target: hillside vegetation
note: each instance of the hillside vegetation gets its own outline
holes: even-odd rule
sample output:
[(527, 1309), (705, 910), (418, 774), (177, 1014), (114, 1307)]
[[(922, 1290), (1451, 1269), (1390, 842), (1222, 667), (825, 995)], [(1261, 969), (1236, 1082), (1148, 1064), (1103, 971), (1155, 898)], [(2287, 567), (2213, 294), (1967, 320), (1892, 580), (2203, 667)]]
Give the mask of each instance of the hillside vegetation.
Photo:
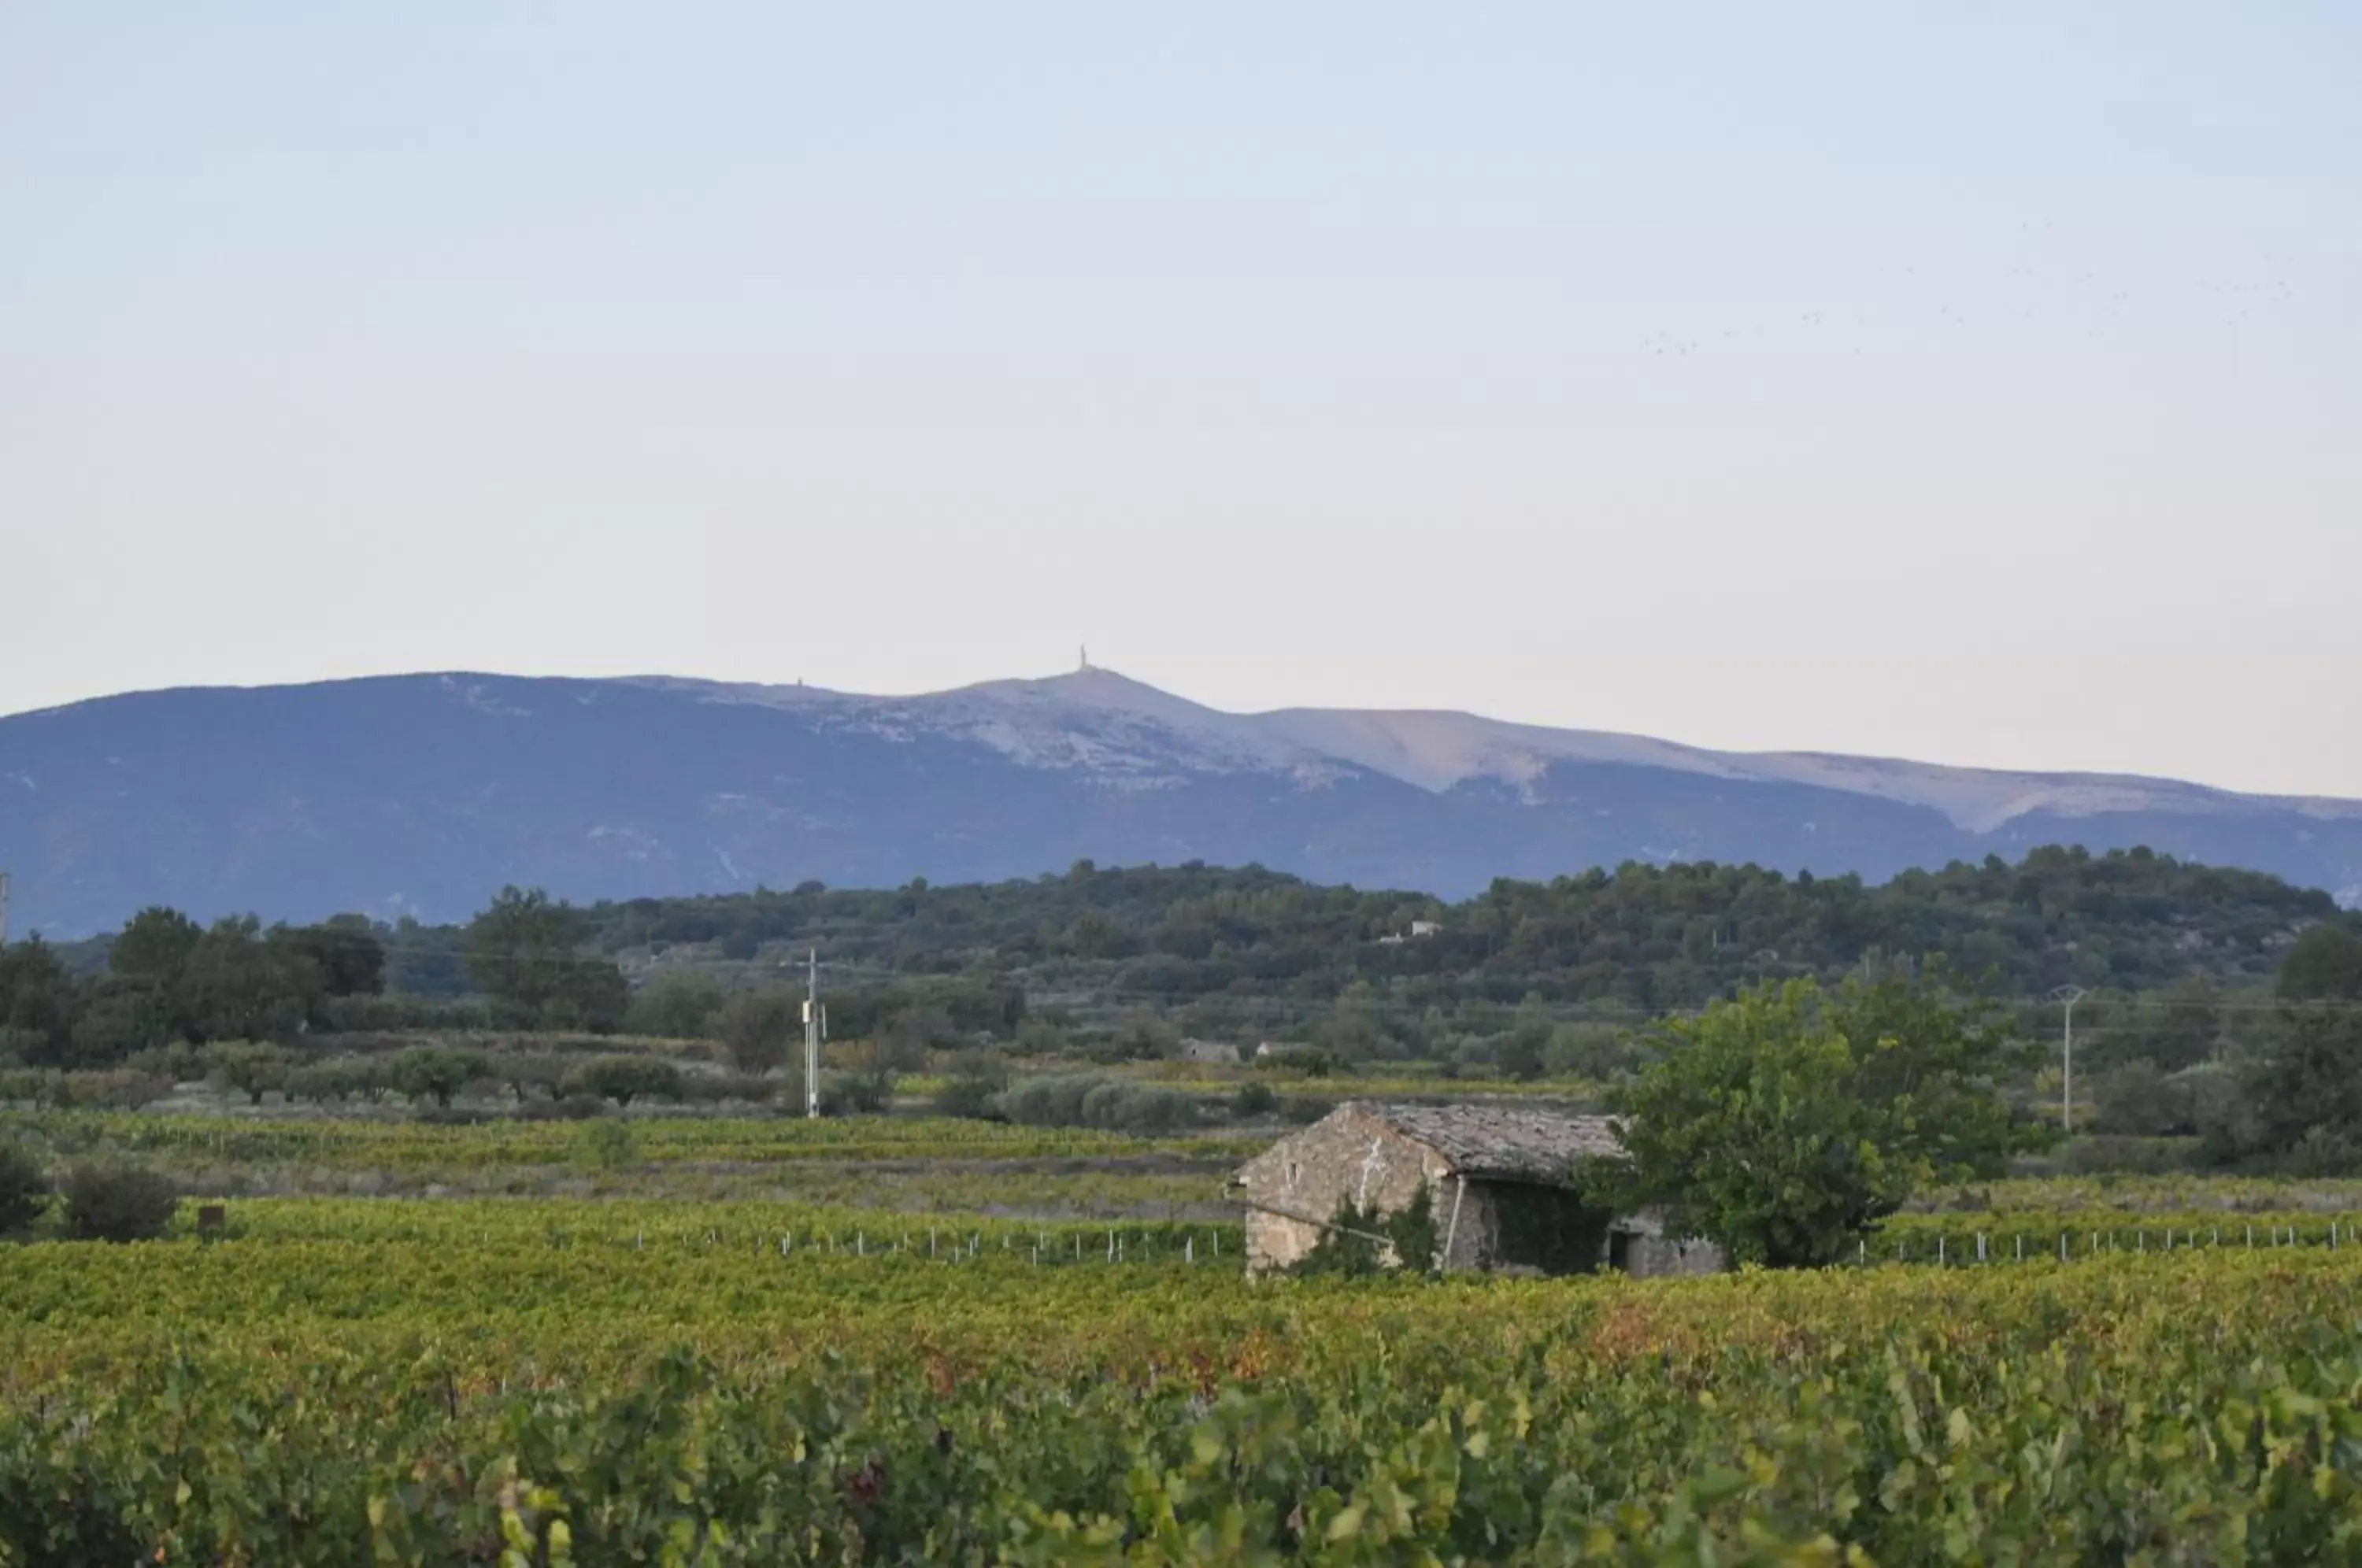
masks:
[[(602, 903), (583, 911), (585, 935), (603, 951), (675, 964), (776, 966), (811, 947), (850, 977), (988, 973), (1039, 979), (1050, 988), (1173, 1000), (1220, 994), (1335, 999), (1358, 983), (1398, 990), (1416, 1006), (1440, 999), (1617, 1003), (1650, 1010), (1691, 1008), (1764, 977), (1837, 976), (1870, 958), (1940, 955), (2004, 994), (2036, 995), (2066, 983), (2144, 990), (2197, 977), (2229, 983), (2268, 977), (2282, 950), (2306, 924), (2342, 918), (2330, 896), (2262, 874), (2186, 864), (2142, 849), (2100, 856), (2056, 846), (2035, 850), (2014, 867), (1997, 858), (1904, 874), (1882, 885), (1710, 863), (1624, 867), (1543, 882), (1496, 881), (1481, 896), (1454, 904), (1411, 893), (1324, 887), (1256, 867), (1099, 867), (1081, 861), (1065, 875), (992, 884), (851, 891), (807, 884), (791, 891)], [(457, 966), (433, 962), (439, 943), (422, 928), (395, 945), (417, 989), (453, 985)], [(1420, 921), (1439, 929), (1409, 938)]]
[[(1712, 865), (1633, 866), (1543, 883), (1501, 882), (1465, 902), (1315, 885), (1257, 867), (1098, 868), (995, 885), (773, 892), (571, 907), (509, 888), (466, 926), (383, 925), (352, 915), (302, 928), (238, 918), (203, 927), (168, 910), (148, 910), (115, 937), (67, 950), (28, 942), (0, 952), (0, 1099), (49, 1105), (144, 1103), (199, 1077), (248, 1099), (380, 1102), (392, 1094), (437, 1110), (494, 1092), (521, 1112), (581, 1114), (646, 1100), (798, 1104), (802, 961), (818, 951), (832, 1043), (823, 1102), (857, 1112), (922, 1093), (944, 1111), (1058, 1119), (1071, 1099), (1086, 1124), (1164, 1128), (1193, 1120), (1191, 1106), (1154, 1087), (1072, 1075), (1076, 1057), (1104, 1066), (1197, 1055), (1197, 1095), (1238, 1093), (1241, 1113), (1270, 1114), (1273, 1094), (1219, 1058), (1274, 1043), (1294, 1073), (1513, 1087), (1551, 1085), (1586, 1098), (1626, 1079), (1664, 1049), (1659, 1023), (1769, 984), (1930, 976), (2003, 1002), (2019, 1033), (2056, 1041), (2058, 986), (2088, 992), (2077, 1014), (2079, 1131), (2204, 1141), (2216, 1161), (2305, 1154), (2311, 1170), (2350, 1169), (2362, 1155), (2347, 1059), (2362, 1009), (2356, 917), (2268, 876), (2191, 866), (2140, 850), (2103, 856), (2058, 848), (1868, 884)], [(2008, 1088), (2021, 1108), (2057, 1107), (2056, 1055)]]

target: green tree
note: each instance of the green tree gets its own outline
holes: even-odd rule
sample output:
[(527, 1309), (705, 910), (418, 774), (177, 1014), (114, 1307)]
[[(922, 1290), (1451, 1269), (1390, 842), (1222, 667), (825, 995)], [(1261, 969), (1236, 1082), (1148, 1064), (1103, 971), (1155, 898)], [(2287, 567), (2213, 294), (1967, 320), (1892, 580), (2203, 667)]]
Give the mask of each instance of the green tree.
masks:
[(1503, 1076), (1518, 1081), (1531, 1081), (1541, 1077), (1546, 1066), (1545, 1050), (1549, 1036), (1546, 1030), (1540, 1033), (1528, 1027), (1520, 1027), (1513, 1032), (1504, 1043), (1498, 1055), (1498, 1065)]
[(567, 1086), (569, 1093), (584, 1093), (615, 1101), (618, 1106), (627, 1108), (635, 1099), (680, 1099), (684, 1085), (679, 1067), (669, 1062), (651, 1056), (616, 1055), (596, 1057), (577, 1066), (569, 1075)]
[(292, 1066), (287, 1052), (270, 1044), (242, 1044), (217, 1048), (218, 1072), (226, 1085), (248, 1096), (250, 1105), (260, 1106), (265, 1093), (287, 1088)]
[(628, 981), (618, 966), (610, 960), (589, 955), (576, 955), (560, 975), (558, 987), (541, 1014), (541, 1022), (546, 1028), (609, 1034), (621, 1028), (628, 1014), (631, 997)]
[(279, 1038), (294, 1033), (305, 1021), (325, 988), (317, 967), (306, 955), (263, 939), (258, 919), (244, 915), (216, 921), (190, 949), (174, 988), (175, 1010), (188, 1021), (193, 1035), (201, 1042)]
[(46, 1209), (51, 1187), (40, 1163), (28, 1150), (14, 1141), (0, 1141), (0, 1239), (28, 1232)]
[(2092, 1126), (2101, 1133), (2153, 1138), (2182, 1130), (2191, 1119), (2188, 1095), (2153, 1062), (2145, 1058), (2125, 1062), (2095, 1077), (2091, 1093), (2095, 1110)]
[(1994, 1087), (2021, 1054), (1992, 1008), (1959, 997), (1941, 984), (1854, 984), (1827, 995), (1810, 980), (1760, 987), (1672, 1026), (1669, 1052), (1618, 1096), (1617, 1110), (1627, 1159), (1595, 1163), (1584, 1176), (1587, 1191), (1619, 1209), (1661, 1208), (1669, 1231), (1711, 1238), (1735, 1261), (1779, 1266), (1825, 1265), (1849, 1254), (1867, 1231), (1925, 1185), (1992, 1174), (2025, 1136)]
[(416, 1102), (432, 1098), (438, 1107), (447, 1109), (467, 1084), (485, 1076), (490, 1066), (481, 1053), (423, 1045), (405, 1050), (395, 1056), (387, 1073), (391, 1088)]
[(363, 1067), (359, 1059), (348, 1057), (318, 1062), (290, 1068), (282, 1088), (289, 1101), (306, 1100), (321, 1104), (344, 1101), (358, 1090)]
[(2252, 1062), (2246, 1075), (2246, 1110), (2252, 1121), (2256, 1151), (2282, 1161), (2304, 1149), (2307, 1176), (2362, 1169), (2362, 1010), (2338, 1000), (2295, 1003), (2283, 1009), (2273, 1036)]
[(550, 1053), (508, 1050), (496, 1054), (488, 1067), (488, 1075), (494, 1077), (510, 1091), (516, 1104), (526, 1104), (537, 1089), (553, 1096), (557, 1095), (570, 1067), (563, 1056)]
[(2362, 934), (2343, 922), (2323, 922), (2306, 929), (2288, 949), (2278, 970), (2278, 995), (2286, 1001), (2335, 1000), (2362, 1001)]
[(511, 886), (503, 888), (488, 908), (476, 916), (464, 932), (464, 957), (471, 979), (480, 993), (506, 1003), (537, 1022), (563, 987), (573, 964), (579, 939), (578, 916), (568, 906), (552, 901), (543, 889), (523, 889)]
[(333, 997), (382, 994), (385, 988), (386, 950), (370, 922), (360, 914), (340, 914), (316, 925), (274, 928), (270, 940), (311, 963), (320, 975), (325, 994)]
[(0, 950), (0, 1032), (14, 1039), (28, 1066), (61, 1067), (69, 1066), (75, 999), (73, 981), (52, 948), (37, 936)]
[(635, 1034), (676, 1039), (700, 1038), (717, 1032), (717, 1019), (732, 999), (726, 988), (713, 977), (693, 972), (662, 972), (648, 979), (632, 998), (627, 1013), (627, 1026)]
[(164, 1045), (175, 1036), (166, 991), (147, 978), (109, 976), (86, 992), (71, 1031), (72, 1065), (87, 1069), (116, 1064), (137, 1053)]
[(995, 1050), (978, 1049), (961, 1053), (952, 1065), (948, 1082), (936, 1098), (935, 1114), (969, 1119), (1002, 1120), (998, 1098), (1010, 1085), (1010, 1076), (1004, 1059)]
[(153, 1239), (162, 1234), (177, 1210), (179, 1200), (177, 1187), (163, 1175), (134, 1167), (86, 1165), (74, 1167), (61, 1185), (63, 1230), (70, 1240), (126, 1242)]
[(1068, 939), (1075, 952), (1081, 957), (1098, 959), (1120, 956), (1125, 946), (1121, 931), (1107, 915), (1098, 910), (1087, 910), (1077, 916), (1070, 928)]
[(480, 991), (497, 1001), (513, 1021), (528, 1026), (578, 1028), (604, 1032), (619, 1026), (629, 1005), (629, 988), (613, 962), (579, 951), (584, 931), (578, 912), (537, 889), (526, 890), (511, 886), (504, 889), (465, 931), (463, 946), (468, 972)]
[(108, 967), (116, 976), (149, 981), (168, 991), (179, 982), (182, 969), (203, 936), (203, 928), (181, 911), (165, 906), (150, 906), (129, 920), (108, 948)]
[(2157, 996), (2134, 998), (2123, 1013), (2123, 1021), (2103, 1034), (2091, 1060), (2094, 1068), (2114, 1062), (2131, 1063), (2146, 1059), (2169, 1073), (2192, 1067), (2214, 1055), (2223, 1027), (2222, 999), (2218, 988), (2208, 978), (2197, 977), (2177, 983)]
[(787, 1062), (789, 1045), (799, 1038), (802, 1028), (800, 998), (784, 989), (773, 987), (737, 992), (723, 1004), (715, 1019), (715, 1031), (735, 1066), (742, 1074), (762, 1074)]

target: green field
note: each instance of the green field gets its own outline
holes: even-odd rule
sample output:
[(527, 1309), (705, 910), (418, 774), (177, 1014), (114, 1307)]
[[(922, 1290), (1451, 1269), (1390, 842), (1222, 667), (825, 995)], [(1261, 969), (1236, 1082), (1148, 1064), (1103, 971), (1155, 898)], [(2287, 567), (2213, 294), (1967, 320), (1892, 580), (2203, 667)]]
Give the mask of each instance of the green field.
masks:
[(0, 1559), (13, 1562), (1834, 1562), (1840, 1543), (1879, 1562), (2347, 1562), (2362, 1529), (2362, 1347), (2353, 1324), (2362, 1252), (2154, 1254), (1970, 1272), (1904, 1269), (1689, 1281), (1264, 1282), (1164, 1250), (1120, 1264), (1050, 1267), (986, 1242), (972, 1256), (775, 1247), (786, 1214), (501, 1203), (361, 1205), (310, 1200), (264, 1209), (226, 1242), (26, 1248), (0, 1278), (0, 1345), (9, 1368), (0, 1438)]
[[(56, 1158), (131, 1156), (216, 1183), (225, 1224), (204, 1238), (187, 1203), (164, 1240), (122, 1247), (44, 1241), (0, 1249), (0, 1563), (1451, 1562), (2343, 1562), (2362, 1560), (2362, 1266), (2336, 1184), (2135, 1183), (2108, 1209), (2090, 1183), (1993, 1183), (1891, 1221), (1868, 1267), (1700, 1279), (1245, 1279), (1230, 1218), (1057, 1218), (1073, 1187), (1175, 1160), (1209, 1187), (1249, 1143), (877, 1119), (822, 1123), (633, 1117), (630, 1160), (591, 1169), (580, 1126), (51, 1114), (7, 1122)], [(535, 1172), (593, 1190), (505, 1197), (467, 1185)], [(2074, 1220), (2070, 1262), (1998, 1242)], [(411, 1196), (277, 1196), (318, 1181), (384, 1180)], [(731, 1196), (679, 1193), (683, 1175), (726, 1166)], [(2272, 1241), (2235, 1245), (2228, 1226), (2255, 1223)], [(801, 1184), (818, 1170), (842, 1189), (815, 1200)], [(1983, 1264), (1958, 1242), (1994, 1237)]]
[(191, 1193), (207, 1196), (382, 1196), (644, 1197), (714, 1201), (781, 1200), (805, 1205), (1056, 1219), (1208, 1220), (1221, 1217), (1223, 1176), (1266, 1144), (1270, 1135), (1195, 1134), (1152, 1139), (1083, 1129), (1032, 1129), (973, 1121), (877, 1117), (834, 1121), (652, 1115), (631, 1117), (632, 1158), (620, 1167), (598, 1158), (584, 1123), (500, 1121), (444, 1127), (400, 1118), (52, 1112), (0, 1116), (0, 1122), (60, 1161), (121, 1159), (171, 1172)]

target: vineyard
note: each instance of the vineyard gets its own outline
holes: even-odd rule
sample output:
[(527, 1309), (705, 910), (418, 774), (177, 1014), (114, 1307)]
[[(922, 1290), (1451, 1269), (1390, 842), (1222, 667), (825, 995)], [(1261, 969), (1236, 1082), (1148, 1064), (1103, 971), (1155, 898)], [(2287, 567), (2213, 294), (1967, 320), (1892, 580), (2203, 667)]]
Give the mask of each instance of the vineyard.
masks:
[(2327, 1220), (2307, 1220), (2313, 1244), (2135, 1252), (1946, 1272), (1914, 1266), (1678, 1281), (1244, 1281), (1225, 1227), (1041, 1225), (762, 1205), (305, 1199), (231, 1203), (226, 1235), (111, 1248), (40, 1243), (10, 1251), (0, 1284), (0, 1563), (78, 1563), (1518, 1561), (1648, 1562), (2351, 1562), (2362, 1553), (2362, 1248), (2326, 1245)]
[[(11, 1119), (8, 1133), (61, 1167), (85, 1155), (168, 1169), (218, 1209), (186, 1201), (159, 1242), (0, 1244), (0, 1568), (87, 1564), (1006, 1562), (2235, 1563), (2362, 1560), (2362, 1187), (2229, 1178), (1998, 1182), (1939, 1194), (1883, 1225), (1850, 1268), (1695, 1279), (1244, 1278), (1236, 1209), (1220, 1203), (1221, 1173), (1256, 1143), (883, 1117), (832, 1121), (637, 1116), (589, 1124), (49, 1113)], [(1087, 1188), (1112, 1211), (1074, 1218)]]
[(89, 1158), (167, 1170), (192, 1194), (235, 1197), (368, 1195), (553, 1197), (629, 1196), (715, 1202), (785, 1200), (806, 1208), (865, 1208), (955, 1214), (994, 1208), (1047, 1219), (1216, 1219), (1223, 1217), (1222, 1177), (1268, 1140), (1232, 1134), (1146, 1137), (1081, 1129), (1044, 1129), (930, 1118), (869, 1118), (838, 1121), (635, 1115), (626, 1149), (599, 1143), (617, 1123), (490, 1121), (449, 1126), (393, 1120), (48, 1112), (0, 1117), (0, 1137), (12, 1135), (59, 1165)]
[[(407, 1120), (344, 1118), (294, 1120), (94, 1113), (48, 1113), (9, 1117), (10, 1127), (66, 1150), (102, 1145), (142, 1158), (246, 1165), (286, 1162), (338, 1168), (451, 1171), (502, 1165), (568, 1163), (582, 1142), (579, 1123), (498, 1121), (465, 1125), (434, 1125)], [(1157, 1139), (1083, 1129), (1043, 1129), (951, 1119), (869, 1117), (816, 1121), (741, 1118), (644, 1117), (632, 1120), (637, 1158), (649, 1162), (729, 1162), (771, 1164), (813, 1160), (1085, 1158), (1173, 1152), (1242, 1160), (1265, 1145), (1267, 1138), (1177, 1136)]]

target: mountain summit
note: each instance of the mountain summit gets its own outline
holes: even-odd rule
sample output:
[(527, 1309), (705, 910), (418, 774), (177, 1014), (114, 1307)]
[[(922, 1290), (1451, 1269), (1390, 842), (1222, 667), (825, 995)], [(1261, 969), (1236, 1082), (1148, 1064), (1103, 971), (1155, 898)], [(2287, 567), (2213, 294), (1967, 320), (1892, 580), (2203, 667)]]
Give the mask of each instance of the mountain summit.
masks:
[(193, 689), (126, 695), (0, 719), (0, 868), (15, 872), (17, 923), (69, 934), (109, 926), (145, 903), (302, 919), (346, 909), (442, 920), (465, 915), (502, 882), (540, 885), (574, 899), (742, 889), (815, 879), (853, 886), (1027, 877), (1076, 860), (1259, 862), (1316, 878), (1466, 894), (1497, 876), (1541, 878), (1631, 860), (1715, 859), (1867, 878), (2061, 841), (2101, 850), (2143, 845), (2189, 859), (2253, 867), (2362, 900), (2362, 802), (2258, 797), (2144, 778), (1991, 771), (1815, 754), (1725, 754), (1632, 735), (1518, 725), (1459, 712), (1298, 710), (1234, 715), (1089, 666), (1069, 674), (902, 698), (666, 678), (568, 679), (447, 673), (247, 690)]

